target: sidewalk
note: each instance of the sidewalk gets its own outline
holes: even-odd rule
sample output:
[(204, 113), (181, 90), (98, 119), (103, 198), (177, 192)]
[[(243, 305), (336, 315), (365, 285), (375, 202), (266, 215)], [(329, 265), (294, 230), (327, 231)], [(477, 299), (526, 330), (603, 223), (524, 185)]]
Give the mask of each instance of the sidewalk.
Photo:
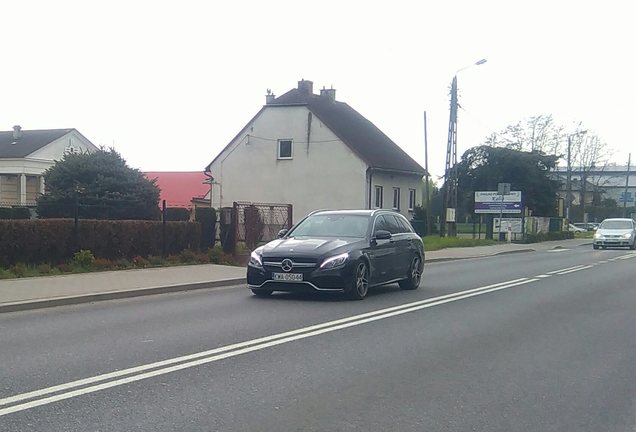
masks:
[[(245, 268), (207, 264), (149, 269), (114, 271), (31, 278), (0, 280), (0, 313), (7, 312), (90, 302), (198, 289), (237, 285), (245, 282)], [(575, 240), (553, 241), (526, 245), (505, 243), (495, 245), (464, 248), (450, 248), (426, 253), (426, 263), (493, 256), (501, 254), (540, 251), (562, 247), (570, 249), (589, 244), (589, 240)]]

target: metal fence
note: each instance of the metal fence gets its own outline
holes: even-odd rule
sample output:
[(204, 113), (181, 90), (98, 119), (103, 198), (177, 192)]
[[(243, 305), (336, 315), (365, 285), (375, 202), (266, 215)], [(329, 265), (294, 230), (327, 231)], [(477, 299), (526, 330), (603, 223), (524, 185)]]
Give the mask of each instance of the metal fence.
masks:
[(291, 204), (268, 203), (234, 202), (231, 209), (227, 208), (222, 210), (221, 222), (222, 226), (222, 240), (225, 240), (224, 250), (237, 254), (238, 250), (237, 245), (241, 242), (247, 250), (254, 250), (258, 245), (275, 239), (281, 229), (288, 229), (292, 227), (293, 213)]

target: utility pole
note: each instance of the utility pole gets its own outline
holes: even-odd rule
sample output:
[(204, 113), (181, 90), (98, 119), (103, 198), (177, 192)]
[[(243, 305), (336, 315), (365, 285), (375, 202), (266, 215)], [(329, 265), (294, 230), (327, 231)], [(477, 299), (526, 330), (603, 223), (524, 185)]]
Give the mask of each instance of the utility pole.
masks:
[[(456, 147), (457, 141), (457, 107), (458, 103), (457, 98), (457, 76), (455, 75), (452, 80), (451, 89), (450, 117), (449, 122), (444, 185), (444, 203), (441, 216), (440, 231), (440, 236), (445, 237), (447, 230), (450, 237), (455, 234), (451, 226), (446, 226), (455, 222), (454, 216), (452, 212), (456, 211), (457, 203), (457, 171), (456, 167), (457, 161), (457, 151)], [(453, 217), (449, 221), (449, 214)]]
[(424, 139), (425, 161), (425, 205), (426, 213), (426, 234), (430, 235), (432, 231), (431, 222), (430, 195), (430, 187), (429, 185), (430, 179), (428, 167), (428, 154), (427, 131), (427, 114), (424, 110)]
[(631, 153), (629, 153), (628, 161), (626, 178), (624, 196), (624, 217), (627, 218), (627, 204), (628, 190), (630, 173), (631, 157)]
[(567, 140), (567, 162), (566, 185), (566, 214), (565, 216), (570, 224), (570, 217), (571, 195), (571, 135), (568, 135)]
[(486, 63), (486, 58), (457, 70), (452, 80), (451, 89), (450, 117), (449, 122), (448, 137), (444, 183), (444, 195), (440, 226), (440, 236), (445, 236), (448, 229), (448, 235), (452, 236), (456, 236), (456, 218), (458, 202), (458, 192), (457, 188), (458, 184), (457, 165), (457, 113), (458, 109), (457, 76), (458, 73), (473, 66), (477, 66)]

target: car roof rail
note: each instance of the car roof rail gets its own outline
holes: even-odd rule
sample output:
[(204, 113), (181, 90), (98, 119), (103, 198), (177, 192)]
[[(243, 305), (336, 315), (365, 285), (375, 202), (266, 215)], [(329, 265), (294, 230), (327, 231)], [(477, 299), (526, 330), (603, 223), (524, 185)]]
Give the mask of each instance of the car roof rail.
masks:
[(312, 215), (316, 213), (327, 211), (331, 211), (331, 209), (326, 209), (326, 208), (324, 209), (319, 209), (312, 211), (308, 214), (308, 216)]

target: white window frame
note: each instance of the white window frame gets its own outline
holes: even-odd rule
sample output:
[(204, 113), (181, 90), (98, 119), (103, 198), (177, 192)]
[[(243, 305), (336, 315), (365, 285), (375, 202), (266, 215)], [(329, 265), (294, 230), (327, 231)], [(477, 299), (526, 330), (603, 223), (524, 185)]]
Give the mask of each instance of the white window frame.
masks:
[[(399, 211), (400, 209), (400, 188), (398, 187), (393, 187), (393, 205), (392, 209), (395, 210)], [(397, 196), (396, 194), (397, 191)], [(397, 201), (396, 199), (397, 197)]]
[[(293, 158), (293, 140), (291, 139), (279, 139), (277, 142), (277, 159), (280, 160), (292, 160)], [(282, 142), (289, 142), (290, 144), (290, 155), (289, 157), (285, 156), (281, 156), (281, 146)]]
[(382, 208), (383, 206), (383, 187), (378, 185), (375, 186), (375, 191), (374, 200), (375, 208)]
[(416, 203), (416, 189), (409, 189), (409, 204), (408, 209), (409, 211), (413, 211), (415, 207)]

